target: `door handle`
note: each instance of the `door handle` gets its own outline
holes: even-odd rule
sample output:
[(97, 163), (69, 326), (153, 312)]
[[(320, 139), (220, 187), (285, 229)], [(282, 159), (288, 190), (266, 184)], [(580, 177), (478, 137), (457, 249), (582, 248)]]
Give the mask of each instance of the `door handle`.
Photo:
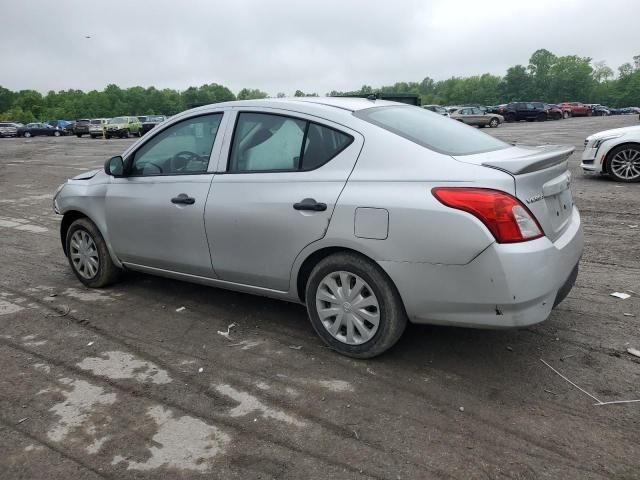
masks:
[(195, 198), (187, 196), (189, 195), (182, 193), (175, 197), (170, 200), (174, 204), (191, 205), (195, 203)]
[(324, 211), (327, 209), (327, 205), (324, 203), (316, 202), (316, 200), (312, 198), (306, 198), (299, 202), (294, 204), (293, 207), (296, 210), (319, 211)]

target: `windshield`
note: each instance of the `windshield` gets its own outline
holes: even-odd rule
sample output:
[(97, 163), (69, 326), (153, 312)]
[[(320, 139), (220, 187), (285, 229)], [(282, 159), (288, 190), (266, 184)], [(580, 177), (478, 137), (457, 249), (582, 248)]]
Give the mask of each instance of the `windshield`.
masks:
[(442, 153), (452, 155), (466, 155), (498, 150), (508, 148), (509, 145), (491, 136), (457, 121), (435, 114), (424, 109), (411, 106), (390, 106), (388, 107), (377, 107), (360, 110), (352, 114), (357, 117), (427, 148)]
[(124, 117), (116, 117), (112, 119), (107, 123), (114, 124), (120, 124), (127, 123), (127, 119)]

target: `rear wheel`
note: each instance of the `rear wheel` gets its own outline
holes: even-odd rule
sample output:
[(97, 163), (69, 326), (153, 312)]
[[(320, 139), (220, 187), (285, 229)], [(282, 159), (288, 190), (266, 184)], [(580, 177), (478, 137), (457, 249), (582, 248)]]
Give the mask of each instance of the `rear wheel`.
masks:
[(588, 110), (586, 115), (589, 117), (593, 116), (593, 112), (592, 110)]
[(98, 288), (106, 286), (116, 281), (121, 272), (112, 261), (105, 242), (101, 234), (93, 222), (87, 218), (80, 218), (72, 223), (66, 234), (66, 250), (69, 263), (76, 277), (86, 286), (92, 288)]
[(505, 117), (505, 120), (510, 123), (515, 121), (516, 119), (516, 117), (514, 113), (507, 113)]
[(631, 183), (640, 182), (640, 145), (622, 145), (611, 150), (607, 159), (607, 171), (615, 180), (622, 182)]
[(77, 137), (80, 138), (82, 137), (82, 134), (76, 134)]
[(53, 134), (55, 137), (59, 137), (61, 135), (60, 131), (57, 130), (53, 132)]
[(345, 252), (332, 255), (319, 262), (313, 270), (307, 283), (305, 297), (310, 320), (316, 332), (327, 345), (342, 354), (356, 358), (369, 358), (379, 355), (393, 346), (401, 336), (406, 326), (407, 320), (400, 297), (393, 283), (379, 267), (368, 259), (354, 253)]
[(499, 123), (499, 122), (498, 118), (495, 118), (495, 117), (490, 120), (489, 125), (491, 128), (495, 128), (498, 127)]
[(24, 131), (24, 136), (25, 138), (29, 138), (33, 135), (29, 132), (27, 131), (25, 133)]
[(539, 113), (537, 117), (537, 121), (546, 121), (547, 119), (547, 114), (545, 113)]
[(563, 114), (562, 113), (564, 119), (566, 119), (570, 117), (570, 113), (568, 111), (564, 111)]

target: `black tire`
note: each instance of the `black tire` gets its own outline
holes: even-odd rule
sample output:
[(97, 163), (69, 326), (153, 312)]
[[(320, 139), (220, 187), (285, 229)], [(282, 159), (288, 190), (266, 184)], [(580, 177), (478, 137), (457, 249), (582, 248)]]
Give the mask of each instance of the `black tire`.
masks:
[(489, 125), (490, 128), (495, 128), (499, 126), (499, 122), (498, 118), (495, 118), (495, 117), (491, 119), (488, 125)]
[[(631, 150), (640, 154), (640, 145), (621, 145), (612, 149), (607, 155), (605, 167), (607, 172), (611, 177), (617, 181), (625, 183), (636, 183), (640, 182), (640, 175), (634, 178), (628, 178), (622, 177), (617, 173), (616, 173), (612, 167), (612, 162), (615, 156), (619, 153), (626, 150)], [(634, 160), (634, 166), (636, 163)]]
[(82, 138), (82, 134), (76, 134), (77, 138)]
[(53, 132), (53, 136), (57, 137), (61, 136), (61, 135), (60, 131), (57, 130)]
[(561, 113), (556, 113), (553, 118), (555, 120), (561, 120), (563, 117)]
[(111, 137), (111, 135), (109, 134), (105, 134), (105, 138), (108, 139), (112, 138)]
[(509, 123), (515, 122), (516, 120), (516, 115), (512, 113), (507, 113), (505, 116), (505, 121)]
[[(390, 348), (398, 341), (405, 329), (407, 322), (406, 314), (399, 294), (394, 284), (379, 266), (362, 256), (354, 253), (346, 252), (331, 255), (319, 262), (314, 268), (307, 282), (305, 296), (308, 313), (313, 327), (324, 343), (339, 353), (354, 358), (371, 358), (381, 354)], [(348, 272), (357, 275), (367, 283), (378, 301), (379, 309), (379, 322), (377, 330), (369, 341), (357, 345), (344, 343), (331, 335), (320, 319), (316, 306), (316, 294), (321, 283), (325, 277), (334, 272)]]
[(27, 131), (28, 132), (24, 132), (23, 136), (26, 138), (28, 138), (32, 137), (32, 134), (31, 133)]
[(537, 116), (536, 120), (540, 122), (542, 121), (546, 121), (547, 119), (547, 114), (545, 113), (541, 113)]
[[(68, 260), (72, 270), (81, 283), (90, 288), (99, 288), (104, 287), (117, 281), (122, 272), (113, 262), (108, 251), (106, 244), (100, 232), (93, 222), (87, 218), (80, 218), (72, 223), (66, 234), (65, 244)], [(87, 233), (91, 238), (95, 246), (98, 257), (98, 264), (97, 271), (94, 276), (87, 278), (80, 273), (72, 259), (72, 249), (71, 240), (75, 233), (80, 231)]]

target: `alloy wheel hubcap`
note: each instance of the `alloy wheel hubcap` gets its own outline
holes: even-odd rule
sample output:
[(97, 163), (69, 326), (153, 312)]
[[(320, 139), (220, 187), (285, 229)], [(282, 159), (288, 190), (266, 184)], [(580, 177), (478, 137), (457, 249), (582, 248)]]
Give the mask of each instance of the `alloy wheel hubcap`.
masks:
[(316, 307), (318, 315), (323, 325), (332, 337), (343, 343), (350, 345), (360, 345), (372, 339), (378, 329), (380, 321), (380, 309), (378, 300), (370, 286), (359, 276), (354, 273), (343, 271), (329, 273), (320, 283), (316, 292)]
[(71, 237), (69, 253), (76, 271), (85, 279), (92, 279), (97, 274), (99, 266), (99, 256), (96, 244), (90, 235), (85, 231), (81, 230), (77, 230)]
[(640, 150), (630, 148), (621, 151), (616, 154), (612, 160), (611, 165), (611, 169), (618, 177), (630, 180), (635, 179), (640, 177)]

